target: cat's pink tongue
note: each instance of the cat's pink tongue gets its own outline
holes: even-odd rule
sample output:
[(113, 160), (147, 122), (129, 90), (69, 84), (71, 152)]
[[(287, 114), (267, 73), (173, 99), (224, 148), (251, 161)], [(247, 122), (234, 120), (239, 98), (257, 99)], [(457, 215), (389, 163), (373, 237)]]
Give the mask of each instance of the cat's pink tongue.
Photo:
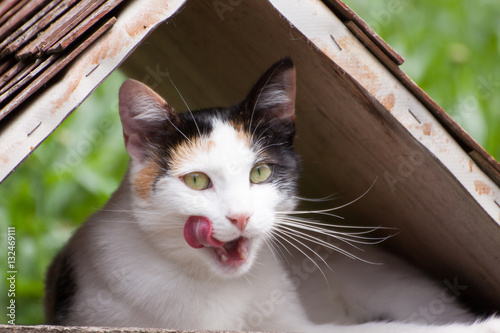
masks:
[(205, 217), (201, 216), (190, 216), (187, 221), (184, 227), (184, 237), (186, 241), (190, 246), (194, 248), (211, 247), (220, 247), (224, 245), (224, 242), (219, 241), (212, 237), (212, 224), (210, 220)]

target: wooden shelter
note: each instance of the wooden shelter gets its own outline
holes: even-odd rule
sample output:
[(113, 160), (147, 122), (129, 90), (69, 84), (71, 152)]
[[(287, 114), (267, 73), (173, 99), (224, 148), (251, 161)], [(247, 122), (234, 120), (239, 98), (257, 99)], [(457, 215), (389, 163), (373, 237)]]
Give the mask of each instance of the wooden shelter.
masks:
[[(398, 228), (401, 232), (389, 242), (390, 247), (439, 279), (456, 280), (469, 287), (463, 292), (470, 298), (497, 309), (500, 304), (500, 165), (398, 68), (404, 60), (340, 0), (268, 0), (256, 1), (226, 0), (206, 1), (202, 0), (72, 1), (31, 1), (29, 7), (26, 0), (18, 2), (8, 18), (7, 2), (0, 4), (0, 54), (4, 57), (0, 66), (0, 150), (0, 181), (4, 178), (35, 148), (117, 67), (128, 75), (151, 86), (180, 111), (186, 108), (168, 79), (168, 74), (192, 109), (237, 103), (268, 66), (283, 56), (291, 56), (297, 68), (297, 147), (301, 154), (304, 166), (302, 186), (303, 195), (317, 197), (341, 190), (344, 198), (354, 199), (375, 183), (370, 192), (360, 201), (346, 210), (347, 220)], [(63, 34), (49, 23), (18, 49), (10, 46), (52, 11), (66, 3), (66, 21), (62, 20)], [(42, 71), (36, 69), (50, 59)]]

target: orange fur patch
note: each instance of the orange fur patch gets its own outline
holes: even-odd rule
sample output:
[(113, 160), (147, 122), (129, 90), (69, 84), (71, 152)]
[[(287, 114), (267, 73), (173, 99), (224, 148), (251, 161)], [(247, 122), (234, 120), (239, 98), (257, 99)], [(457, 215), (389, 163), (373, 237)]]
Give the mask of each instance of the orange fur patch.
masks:
[(209, 152), (215, 143), (213, 141), (206, 138), (198, 138), (194, 139), (191, 139), (191, 141), (185, 141), (176, 147), (174, 149), (171, 156), (171, 167), (174, 174), (177, 173), (178, 165), (182, 164), (182, 162), (191, 160), (195, 157), (197, 152)]
[(237, 133), (237, 137), (248, 145), (249, 145), (250, 141), (250, 134), (247, 132), (242, 130), (238, 130)]
[(149, 164), (140, 171), (139, 171), (134, 180), (134, 187), (139, 196), (143, 199), (148, 199), (151, 197), (151, 193), (155, 181), (160, 172), (160, 167), (156, 162), (152, 162)]
[[(191, 138), (191, 141), (183, 141), (181, 144), (174, 148), (171, 154), (170, 166), (173, 174), (180, 176), (180, 167), (184, 162), (191, 161), (195, 158), (197, 154), (202, 153), (208, 153), (214, 147), (215, 143), (212, 139), (205, 137), (198, 137), (196, 138)], [(242, 125), (231, 122), (232, 127), (234, 127), (236, 131), (236, 137), (244, 142), (248, 146), (250, 146), (250, 134), (244, 130)]]
[(230, 121), (231, 126), (236, 130), (238, 139), (242, 140), (244, 142), (249, 146), (250, 144), (250, 133), (249, 133), (243, 129), (243, 125), (239, 123), (232, 121)]

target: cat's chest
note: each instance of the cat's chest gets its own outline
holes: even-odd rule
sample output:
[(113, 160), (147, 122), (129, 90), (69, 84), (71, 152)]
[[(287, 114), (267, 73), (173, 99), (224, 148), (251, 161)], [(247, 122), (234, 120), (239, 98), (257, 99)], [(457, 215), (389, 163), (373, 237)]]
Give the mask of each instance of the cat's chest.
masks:
[[(235, 329), (242, 330), (249, 327), (247, 322), (254, 319), (255, 313), (261, 313), (262, 304), (268, 304), (270, 298), (277, 289), (284, 294), (284, 286), (279, 285), (279, 276), (285, 274), (275, 262), (273, 266), (265, 270), (255, 269), (247, 277), (215, 281), (209, 278), (205, 280), (196, 279), (181, 274), (175, 277), (168, 277), (161, 293), (155, 288), (150, 289), (151, 298), (145, 300), (150, 307), (159, 310), (155, 316), (161, 327), (185, 328), (198, 329)], [(153, 297), (158, 306), (151, 307)], [(173, 309), (177, 311), (164, 311), (159, 309)], [(252, 322), (253, 328), (258, 324)], [(268, 258), (261, 257), (266, 262)]]
[[(163, 286), (159, 288), (149, 288), (147, 298), (145, 293), (142, 294), (144, 304), (154, 311), (150, 312), (152, 322), (157, 322), (155, 326), (160, 327), (199, 329), (229, 329), (237, 327), (243, 329), (248, 314), (248, 310), (255, 301), (256, 292), (248, 282), (242, 280), (222, 281), (216, 282), (191, 279), (192, 278), (180, 275), (175, 278), (164, 280)], [(258, 281), (251, 281), (258, 284), (253, 286), (262, 290), (264, 286)], [(176, 309), (173, 311), (164, 311), (164, 309)]]

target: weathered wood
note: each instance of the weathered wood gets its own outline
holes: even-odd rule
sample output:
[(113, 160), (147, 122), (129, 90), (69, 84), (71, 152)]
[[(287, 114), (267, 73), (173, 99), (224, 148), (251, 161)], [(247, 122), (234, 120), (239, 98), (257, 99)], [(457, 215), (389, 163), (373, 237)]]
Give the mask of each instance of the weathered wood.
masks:
[(9, 8), (0, 18), (0, 26), (7, 22), (10, 18), (23, 8), (29, 1), (30, 0), (23, 0), (19, 1), (14, 1), (14, 6), (9, 7)]
[(70, 44), (74, 41), (89, 29), (102, 18), (106, 15), (124, 0), (109, 0), (93, 12), (69, 33), (60, 40), (46, 51), (48, 53), (56, 53), (60, 52), (66, 48)]
[(17, 83), (27, 76), (34, 75), (33, 70), (36, 66), (37, 67), (42, 60), (38, 58), (35, 62), (31, 62), (26, 66), (17, 72), (10, 80), (6, 82), (2, 82), (3, 76), (0, 80), (0, 105), (4, 99), (6, 99), (1, 96), (7, 93), (14, 94), (17, 89), (15, 87)]
[(86, 1), (81, 1), (73, 7), (61, 17), (54, 22), (50, 27), (38, 35), (37, 38), (32, 41), (17, 53), (16, 56), (19, 59), (25, 59), (34, 56), (39, 57), (44, 53), (55, 43), (68, 33), (86, 17), (102, 4), (106, 0), (96, 0), (92, 1), (84, 0)]
[(170, 330), (166, 329), (157, 329), (135, 328), (117, 328), (95, 327), (75, 327), (53, 326), (47, 326), (43, 325), (37, 326), (24, 326), (18, 325), (12, 326), (4, 325), (0, 325), (0, 333), (88, 333), (95, 333), (99, 332), (108, 333), (232, 333), (227, 331), (208, 331), (204, 330), (194, 331)]
[(31, 63), (16, 74), (16, 76), (7, 83), (0, 91), (0, 105), (11, 98), (17, 94), (22, 87), (26, 85), (29, 81), (35, 77), (47, 67), (53, 63), (58, 58), (54, 56), (48, 58), (44, 60), (38, 59), (34, 62)]
[(0, 61), (0, 77), (3, 76), (6, 71), (13, 66), (16, 62), (14, 59), (6, 59)]
[(0, 3), (0, 17), (4, 17), (2, 16), (7, 13), (18, 1), (19, 0), (5, 0), (1, 2)]
[(29, 65), (29, 62), (17, 62), (0, 77), (0, 89), (4, 86), (13, 78), (20, 72)]
[(404, 62), (404, 58), (400, 55), (388, 44), (361, 18), (349, 8), (346, 4), (339, 0), (321, 0), (335, 12), (338, 17), (344, 21), (352, 21), (360, 29), (355, 32), (356, 36), (361, 39), (367, 38), (371, 39), (374, 44), (378, 48), (383, 52), (397, 65), (402, 65)]
[[(23, 42), (27, 42), (35, 33), (30, 36), (27, 32), (38, 22), (43, 22), (47, 17), (50, 11), (59, 4), (63, 0), (53, 0), (47, 4), (44, 8), (36, 13), (32, 18), (11, 34), (0, 43), (0, 57), (4, 57), (11, 53), (19, 47)], [(13, 43), (17, 40), (17, 45)], [(39, 29), (35, 30), (39, 32)]]
[(380, 60), (383, 65), (403, 83), (405, 87), (411, 91), (433, 114), (448, 131), (467, 152), (474, 152), (471, 157), (483, 170), (487, 174), (500, 186), (500, 163), (497, 161), (479, 144), (444, 110), (433, 100), (405, 73), (384, 53), (378, 48), (368, 36), (362, 34), (359, 26), (350, 21), (344, 23), (375, 56)]
[(116, 22), (116, 18), (112, 17), (87, 39), (80, 44), (70, 53), (66, 56), (59, 58), (55, 61), (53, 61), (56, 57), (50, 57), (43, 63), (39, 65), (48, 70), (43, 71), (43, 75), (39, 75), (24, 89), (17, 95), (6, 105), (0, 110), (0, 120), (10, 113), (23, 102), (36, 92), (74, 59), (92, 43), (109, 29)]
[(25, 5), (5, 22), (0, 28), (0, 40), (5, 39), (9, 33), (20, 26), (28, 18), (41, 7), (49, 0), (32, 0), (30, 1), (26, 0)]

